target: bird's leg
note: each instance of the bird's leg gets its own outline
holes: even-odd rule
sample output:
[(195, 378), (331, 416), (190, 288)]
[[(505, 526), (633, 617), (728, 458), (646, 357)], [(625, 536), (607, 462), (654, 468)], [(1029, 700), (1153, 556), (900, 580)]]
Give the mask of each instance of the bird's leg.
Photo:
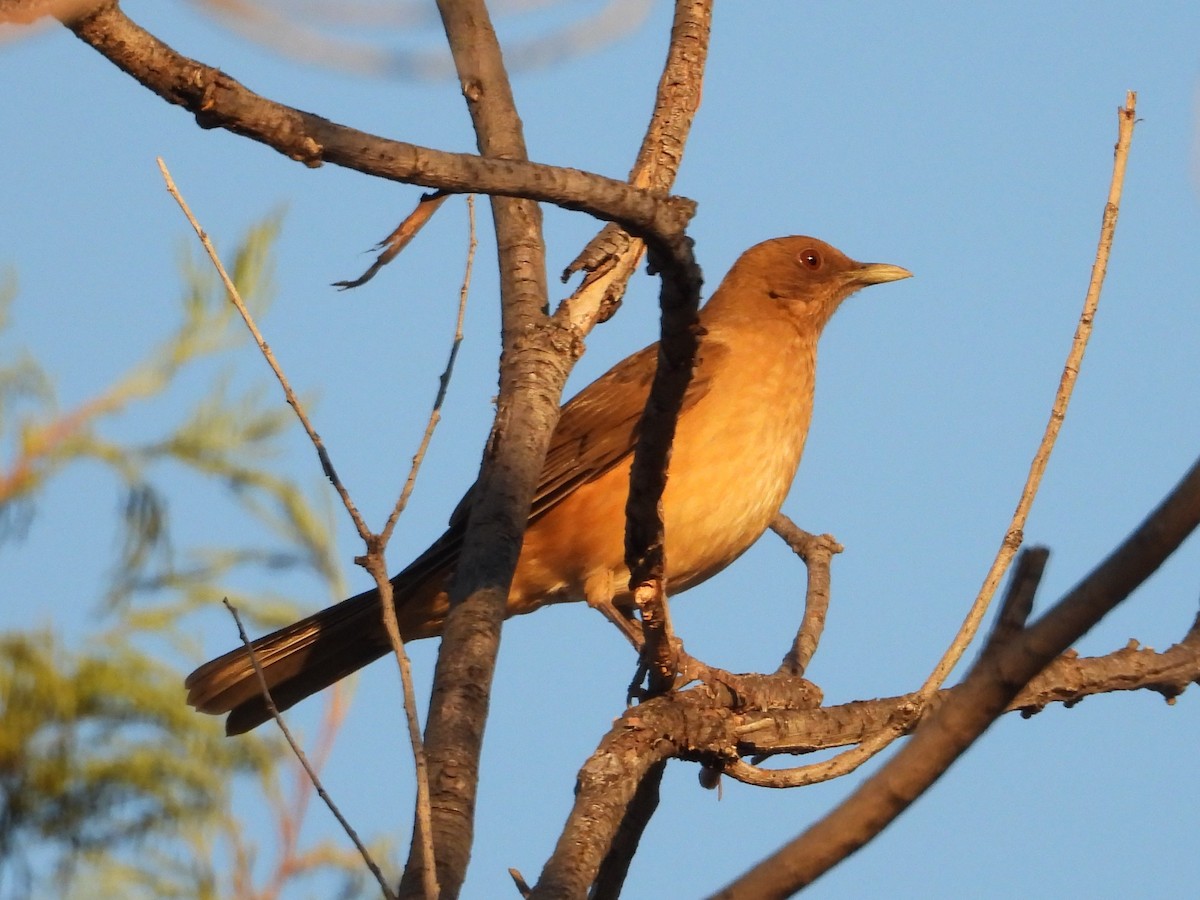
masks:
[(634, 608), (627, 606), (618, 606), (614, 601), (613, 578), (611, 572), (605, 571), (594, 575), (585, 582), (584, 594), (587, 604), (598, 611), (614, 624), (629, 641), (637, 654), (638, 664), (635, 674), (627, 689), (626, 700), (627, 704), (645, 699), (647, 691), (641, 686), (649, 671), (642, 657), (646, 642), (642, 624), (635, 614)]
[(645, 640), (641, 624), (635, 616), (633, 608), (617, 605), (614, 601), (613, 577), (610, 572), (604, 571), (587, 579), (584, 586), (584, 597), (588, 605), (598, 611), (620, 630), (636, 651), (640, 655), (645, 644)]
[[(614, 601), (613, 580), (610, 573), (603, 572), (587, 580), (585, 587), (585, 601), (613, 623), (629, 641), (638, 655), (638, 666), (627, 690), (627, 702), (646, 699), (648, 692), (642, 685), (650, 672), (644, 656), (646, 642), (642, 624), (635, 614), (634, 607), (618, 606)], [(677, 674), (672, 688), (678, 689), (692, 682), (724, 684), (734, 695), (739, 695), (737, 676), (722, 669), (710, 666), (693, 657), (685, 651), (681, 641), (672, 634), (671, 641), (676, 661), (675, 666)]]

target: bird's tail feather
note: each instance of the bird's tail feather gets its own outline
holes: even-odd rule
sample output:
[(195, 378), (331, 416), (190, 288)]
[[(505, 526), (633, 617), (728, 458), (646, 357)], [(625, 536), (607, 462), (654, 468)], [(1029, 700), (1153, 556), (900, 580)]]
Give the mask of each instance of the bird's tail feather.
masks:
[[(343, 678), (385, 654), (389, 646), (381, 620), (378, 590), (369, 590), (341, 602), (251, 643), (276, 707), (281, 711)], [(220, 656), (196, 669), (185, 681), (189, 704), (202, 712), (217, 715), (229, 712), (225, 732), (232, 735), (248, 731), (271, 717), (247, 648), (242, 647)]]
[[(251, 643), (277, 710), (283, 711), (388, 653), (391, 646), (382, 623), (379, 591), (374, 588), (349, 598)], [(401, 635), (407, 641), (440, 635), (448, 609), (446, 588), (461, 541), (461, 528), (452, 527), (417, 559), (391, 580)], [(215, 715), (229, 713), (225, 730), (230, 736), (248, 731), (271, 718), (250, 654), (244, 646), (204, 664), (186, 677), (187, 702), (199, 711)]]

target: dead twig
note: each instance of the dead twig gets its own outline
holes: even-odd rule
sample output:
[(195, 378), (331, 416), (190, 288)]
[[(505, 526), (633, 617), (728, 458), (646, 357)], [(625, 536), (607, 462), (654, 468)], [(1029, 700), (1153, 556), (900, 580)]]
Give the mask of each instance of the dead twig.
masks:
[(359, 852), (368, 868), (377, 880), (383, 895), (388, 900), (395, 900), (395, 896), (382, 872), (357, 834), (325, 789), (315, 770), (309, 762), (303, 750), (294, 738), (275, 705), (258, 657), (246, 632), (237, 610), (227, 598), (222, 601), (233, 617), (242, 641), (258, 679), (267, 709), (282, 733), (293, 753), (307, 774), (312, 785)]
[(1093, 326), (1114, 238), (1126, 169), (1136, 116), (1136, 92), (1128, 91), (1125, 106), (1118, 110), (1118, 137), (1114, 152), (1114, 161), (1108, 196), (1104, 209), (1098, 246), (1082, 310), (1044, 434), (1032, 461), (1025, 485), (1000, 547), (980, 590), (954, 640), (920, 689), (920, 696), (926, 699), (936, 692), (959, 661), (978, 631), (994, 593), (1023, 539), (1023, 530), (1067, 410)]
[(430, 802), (428, 768), (416, 703), (411, 667), (399, 628), (391, 587), (383, 560), (382, 549), (389, 541), (400, 516), (408, 503), (419, 471), (438, 423), (463, 336), (463, 323), (477, 245), (473, 194), (468, 196), (468, 250), (464, 274), (460, 292), (455, 331), (447, 364), (439, 379), (439, 388), (421, 442), (412, 460), (409, 473), (398, 499), (379, 537), (380, 552), (374, 564), (379, 571), (373, 571), (380, 589), (382, 619), (400, 670), (406, 717), (415, 765), (417, 786), (415, 839), (420, 845), (426, 895), (432, 898), (438, 895), (432, 825), (432, 808)]
[(241, 316), (260, 351), (280, 384), (287, 402), (293, 409), (317, 451), (323, 472), (339, 495), (360, 536), (366, 541), (372, 534), (336, 472), (324, 444), (292, 389), (291, 385), (241, 297), (239, 292), (226, 270), (207, 234), (202, 228), (178, 189), (163, 159), (158, 156), (157, 161), (168, 191), (175, 200), (198, 237), (220, 278), (229, 298)]
[(832, 556), (845, 549), (830, 535), (814, 535), (798, 527), (790, 518), (781, 513), (775, 517), (770, 526), (806, 564), (807, 584), (804, 613), (792, 647), (784, 658), (778, 671), (793, 675), (803, 675), (818, 647), (826, 619), (831, 591), (830, 572)]
[(401, 222), (394, 231), (376, 245), (374, 249), (383, 251), (366, 271), (356, 279), (334, 282), (332, 286), (345, 290), (360, 286), (371, 280), (379, 270), (392, 261), (412, 240), (451, 194), (441, 191), (435, 191), (421, 197), (412, 213)]
[[(246, 306), (211, 242), (179, 191), (164, 161), (158, 157), (158, 164), (170, 193), (195, 231), (226, 289), (228, 297), (238, 311), (280, 384), (288, 403), (293, 409), (317, 451), (325, 473), (339, 495), (367, 549), (365, 556), (356, 559), (373, 577), (380, 591), (382, 616), (398, 660), (417, 780), (418, 812), (428, 826), (430, 815), (428, 780), (411, 670), (396, 619), (392, 587), (388, 578), (384, 548), (411, 491), (416, 472), (437, 420), (438, 410), (436, 406), (405, 488), (382, 535), (376, 535), (370, 531), (336, 472), (324, 445)], [(268, 691), (259, 663), (251, 651), (251, 658), (262, 688), (268, 711), (284, 727)], [(421, 829), (422, 847), (430, 864), (426, 871), (434, 873), (430, 828)], [(455, 344), (451, 353), (451, 366), (461, 337), (462, 310), (466, 295), (466, 283), (461, 293)], [(437, 403), (441, 402), (450, 373), (448, 369), (443, 375)], [(436, 880), (427, 886), (427, 896), (437, 896)], [(338, 814), (357, 846), (357, 838)], [(310, 766), (302, 759), (306, 772), (315, 777)], [(299, 749), (288, 735), (289, 744), (299, 753)], [(323, 790), (314, 780), (314, 785), (324, 797)], [(245, 637), (239, 620), (239, 632)]]

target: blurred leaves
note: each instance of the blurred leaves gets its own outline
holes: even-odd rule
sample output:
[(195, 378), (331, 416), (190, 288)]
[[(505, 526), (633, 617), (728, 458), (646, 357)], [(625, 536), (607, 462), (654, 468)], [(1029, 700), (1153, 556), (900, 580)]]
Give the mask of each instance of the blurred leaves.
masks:
[[(190, 0), (191, 5), (247, 39), (307, 66), (319, 66), (367, 77), (444, 80), (454, 77), (454, 68), (444, 43), (441, 21), (431, 4), (406, 0), (357, 0), (335, 4), (302, 0)], [(597, 51), (634, 33), (646, 22), (652, 7), (651, 0), (606, 0), (584, 4), (559, 0), (501, 0), (490, 5), (504, 40), (506, 64), (512, 72), (550, 67)]]
[[(118, 485), (120, 539), (111, 582), (99, 598), (106, 623), (81, 649), (70, 648), (51, 630), (0, 632), (0, 897), (274, 897), (294, 880), (319, 875), (325, 895), (355, 896), (361, 892), (359, 857), (330, 844), (301, 847), (295, 838), (309, 806), (305, 784), (294, 788), (295, 763), (282, 764), (283, 744), (269, 735), (225, 739), (221, 721), (198, 715), (183, 703), (179, 648), (192, 649), (188, 616), (229, 596), (249, 622), (276, 624), (296, 618), (297, 608), (282, 597), (236, 589), (242, 575), (286, 569), (314, 575), (331, 597), (344, 593), (332, 532), (332, 505), (319, 477), (317, 499), (272, 469), (287, 430), (295, 427), (288, 407), (270, 401), (264, 384), (234, 392), (229, 349), (248, 346), (242, 325), (209, 268), (184, 258), (179, 326), (124, 375), (64, 412), (58, 405), (51, 376), (29, 354), (0, 347), (0, 542), (20, 541), (39, 496), (62, 470), (79, 462), (99, 463)], [(251, 517), (260, 544), (173, 546), (169, 494), (180, 479), (199, 480), (234, 500), (233, 509)], [(256, 317), (264, 312), (270, 285), (270, 257), (281, 219), (277, 214), (250, 230), (233, 255), (230, 273)], [(230, 786), (236, 778), (250, 778), (278, 823), (278, 841), (263, 853), (230, 812)], [(110, 437), (110, 422), (133, 406), (158, 402), (176, 422), (154, 412), (148, 419), (166, 432), (144, 441)], [(0, 280), (0, 330), (16, 291), (14, 278)]]
[(0, 819), (0, 862), (22, 859), (33, 846), (56, 858), (55, 881), (64, 887), (73, 880), (81, 861), (91, 855), (112, 856), (152, 835), (179, 839), (203, 824), (220, 824), (225, 812), (229, 779), (238, 772), (266, 776), (276, 755), (265, 740), (227, 741), (219, 722), (199, 719), (180, 700), (179, 673), (118, 639), (102, 640), (95, 649), (74, 655), (66, 651), (51, 632), (0, 634), (0, 707), (3, 711), (3, 728), (0, 732), (0, 790), (4, 806)]
[[(133, 446), (106, 438), (102, 425), (133, 404), (164, 397), (184, 367), (215, 358), (246, 339), (241, 323), (208, 265), (186, 257), (182, 263), (181, 322), (177, 329), (113, 384), (64, 413), (57, 408), (50, 378), (27, 354), (0, 360), (0, 450), (9, 447), (13, 456), (0, 464), (0, 541), (18, 539), (27, 527), (34, 497), (62, 468), (86, 460), (102, 463), (117, 479), (123, 493), (121, 552), (106, 600), (110, 608), (127, 601), (137, 592), (171, 590), (177, 598), (171, 616), (234, 594), (220, 583), (235, 570), (250, 566), (307, 566), (330, 584), (330, 595), (343, 592), (330, 534), (331, 508), (323, 498), (319, 510), (296, 483), (276, 476), (266, 464), (278, 455), (278, 440), (294, 423), (285, 405), (269, 402), (263, 385), (236, 395), (230, 391), (230, 371), (221, 371), (169, 435)], [(151, 475), (172, 463), (224, 487), (272, 536), (289, 548), (192, 551), (178, 564), (170, 544), (169, 502)], [(277, 214), (251, 229), (232, 257), (231, 275), (255, 316), (265, 312), (270, 291), (270, 253), (281, 223)], [(237, 598), (252, 623), (262, 624), (259, 605)], [(265, 621), (275, 624), (286, 615), (277, 599)], [(147, 627), (145, 619), (135, 616), (132, 625)]]
[[(144, 447), (126, 447), (106, 441), (97, 431), (97, 424), (135, 402), (147, 400), (165, 392), (182, 367), (229, 348), (239, 337), (231, 306), (215, 288), (215, 279), (191, 260), (184, 262), (185, 290), (181, 298), (182, 321), (178, 328), (125, 376), (67, 412), (57, 410), (49, 376), (25, 353), (12, 360), (0, 359), (0, 439), (12, 444), (13, 456), (0, 471), (0, 507), (29, 498), (63, 466), (86, 458), (105, 463), (130, 486), (139, 484), (145, 464), (173, 452), (175, 440)], [(269, 286), (266, 262), (279, 228), (278, 215), (253, 228), (236, 253), (232, 276), (257, 313), (265, 308), (263, 300)], [(266, 415), (263, 422), (244, 430), (266, 441), (277, 434), (284, 419), (281, 415)], [(232, 454), (245, 453), (249, 448), (225, 442), (225, 449)], [(208, 396), (199, 402), (207, 411), (216, 401)], [(194, 462), (194, 457), (176, 454), (180, 462)]]

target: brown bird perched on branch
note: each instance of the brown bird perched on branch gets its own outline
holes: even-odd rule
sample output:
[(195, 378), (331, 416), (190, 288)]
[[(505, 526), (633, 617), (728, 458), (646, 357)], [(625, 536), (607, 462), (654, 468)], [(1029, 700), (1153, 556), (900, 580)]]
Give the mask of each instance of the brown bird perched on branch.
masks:
[[(742, 254), (699, 315), (701, 334), (693, 373), (679, 416), (664, 498), (668, 593), (682, 592), (725, 568), (760, 537), (782, 505), (797, 469), (811, 419), (817, 341), (826, 323), (842, 301), (861, 287), (910, 277), (911, 273), (895, 265), (858, 263), (818, 239), (793, 235), (761, 243)], [(651, 385), (657, 358), (656, 343), (620, 362), (564, 405), (544, 464), (507, 603), (507, 616), (527, 613), (549, 603), (583, 600), (600, 609), (637, 642), (624, 556), (625, 510), (637, 425)], [(378, 592), (373, 588), (253, 642), (276, 706), (283, 710), (384, 655), (391, 648), (381, 621)], [(446, 532), (392, 580), (400, 629), (406, 641), (440, 635), (448, 608), (447, 590), (461, 547), (468, 504), (462, 503)], [(202, 665), (186, 679), (189, 703), (207, 714), (229, 713), (226, 732), (237, 735), (269, 718), (249, 656), (243, 647)]]

